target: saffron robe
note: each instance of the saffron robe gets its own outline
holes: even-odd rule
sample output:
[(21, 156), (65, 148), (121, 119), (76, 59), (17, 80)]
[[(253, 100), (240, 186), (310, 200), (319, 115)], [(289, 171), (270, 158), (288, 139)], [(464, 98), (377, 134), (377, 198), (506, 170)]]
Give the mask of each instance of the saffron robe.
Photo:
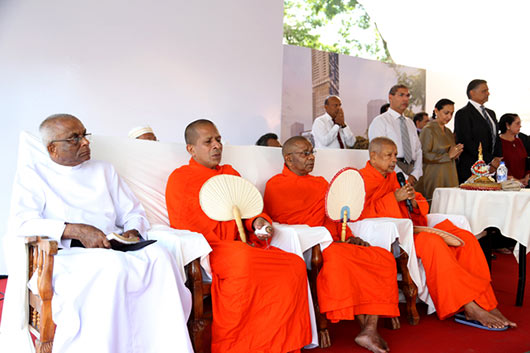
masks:
[[(323, 266), (317, 278), (317, 293), (320, 310), (332, 322), (354, 319), (355, 315), (362, 314), (378, 315), (391, 317), (399, 316), (395, 258), (386, 250), (379, 247), (365, 247), (351, 244), (335, 242), (323, 251)], [(271, 178), (266, 185), (264, 200), (266, 212), (276, 221), (283, 224), (306, 224), (313, 227), (324, 226), (329, 230), (335, 241), (340, 239), (341, 223), (333, 222), (325, 213), (325, 198), (328, 182), (322, 177), (296, 175), (285, 166), (282, 173)], [(351, 230), (347, 228), (348, 236), (352, 235)]]
[[(186, 229), (204, 234), (213, 250), (210, 256), (212, 274), (212, 299), (213, 313), (212, 336), (212, 353), (245, 352), (282, 353), (300, 349), (311, 342), (311, 333), (308, 300), (306, 268), (302, 258), (275, 248), (263, 249), (245, 244), (240, 241), (235, 221), (220, 222), (211, 219), (202, 211), (199, 201), (199, 192), (203, 184), (211, 177), (222, 174), (239, 175), (239, 173), (229, 165), (218, 166), (214, 169), (208, 169), (191, 158), (189, 164), (176, 169), (169, 177), (166, 190), (166, 200), (171, 228)], [(251, 229), (253, 219), (245, 221), (246, 229)], [(252, 233), (248, 242), (256, 243), (256, 236)]]
[[(489, 312), (498, 305), (491, 284), (491, 277), (487, 263), (478, 241), (472, 233), (457, 227), (447, 219), (434, 227), (453, 234), (464, 240), (465, 245), (460, 247), (450, 247), (437, 235), (431, 233), (423, 232), (414, 235), (417, 256), (421, 259), (426, 273), (427, 286), (434, 303), (439, 318), (444, 319), (461, 310), (464, 305), (474, 300), (480, 306)], [(393, 193), (400, 187), (395, 171), (385, 177), (368, 162), (360, 172), (365, 182), (366, 198), (364, 209), (359, 219), (381, 217), (408, 218), (408, 212), (405, 202), (397, 202)], [(410, 217), (414, 224), (423, 226), (427, 225), (426, 216), (429, 210), (428, 203), (420, 193), (416, 192), (415, 197), (419, 207), (413, 209)]]

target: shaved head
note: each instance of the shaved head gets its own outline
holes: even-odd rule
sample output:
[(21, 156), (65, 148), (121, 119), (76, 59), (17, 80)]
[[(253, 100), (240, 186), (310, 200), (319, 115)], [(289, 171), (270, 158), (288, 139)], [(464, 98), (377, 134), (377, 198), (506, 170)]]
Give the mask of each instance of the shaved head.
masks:
[(293, 136), (286, 141), (282, 147), (282, 154), (285, 160), (286, 155), (290, 154), (298, 149), (297, 145), (301, 143), (302, 144), (307, 143), (311, 145), (310, 141), (305, 138), (306, 137), (300, 136)]
[(188, 125), (185, 131), (186, 149), (188, 152), (196, 162), (210, 169), (215, 169), (221, 161), (223, 148), (222, 139), (214, 123), (208, 120), (201, 119), (193, 122)]
[(397, 148), (397, 147), (394, 141), (386, 137), (377, 137), (372, 140), (369, 145), (369, 155), (373, 152), (378, 153), (380, 153), (384, 145), (385, 146), (393, 146)]
[(198, 128), (203, 126), (208, 125), (215, 127), (215, 125), (212, 121), (205, 119), (199, 119), (194, 121), (187, 126), (185, 130), (185, 140), (186, 144), (189, 144), (194, 145), (197, 141), (198, 136), (199, 138), (199, 134), (197, 130)]
[(313, 147), (310, 141), (301, 136), (295, 136), (288, 139), (284, 144), (282, 148), (282, 153), (284, 158), (285, 164), (289, 170), (299, 176), (304, 176), (312, 172), (313, 168), (314, 168), (315, 158)]
[(380, 137), (373, 139), (370, 143), (369, 148), (370, 164), (378, 171), (384, 176), (393, 172), (397, 163), (397, 149), (396, 145), (393, 140), (385, 137)]
[(55, 114), (46, 118), (39, 126), (39, 130), (43, 144), (47, 147), (51, 141), (55, 139), (58, 133), (59, 133), (64, 122), (71, 120), (74, 120), (81, 123), (79, 119), (73, 115), (67, 114)]

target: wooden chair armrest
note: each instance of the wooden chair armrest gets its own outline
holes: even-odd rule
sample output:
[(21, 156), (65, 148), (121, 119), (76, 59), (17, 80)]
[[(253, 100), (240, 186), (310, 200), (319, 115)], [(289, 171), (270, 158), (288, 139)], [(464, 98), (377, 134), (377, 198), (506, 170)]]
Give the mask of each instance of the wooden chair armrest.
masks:
[(204, 294), (210, 294), (208, 293), (204, 293), (203, 281), (200, 263), (200, 259), (198, 258), (186, 265), (186, 269), (188, 276), (187, 284), (192, 294), (193, 307), (193, 311), (192, 315), (196, 320), (200, 320), (203, 316), (203, 298)]
[(317, 274), (319, 272), (323, 264), (323, 259), (320, 244), (318, 244), (312, 247), (311, 268), (317, 269), (316, 270)]
[(48, 237), (38, 236), (33, 236), (31, 237), (26, 237), (25, 242), (28, 246), (33, 247), (37, 247), (39, 251), (43, 251), (47, 255), (53, 256), (57, 254), (58, 249), (58, 245), (57, 241), (49, 239)]
[(331, 342), (328, 329), (327, 328), (327, 321), (326, 316), (320, 313), (320, 309), (318, 304), (317, 291), (317, 278), (323, 264), (323, 258), (320, 243), (312, 247), (311, 265), (311, 269), (308, 274), (309, 284), (313, 299), (313, 303), (314, 307), (318, 330), (319, 340), (319, 344), (320, 348), (326, 348), (331, 346)]
[(29, 248), (29, 271), (30, 276), (37, 272), (37, 279), (38, 295), (40, 298), (40, 305), (35, 305), (35, 310), (40, 311), (38, 318), (34, 323), (38, 328), (40, 335), (37, 345), (45, 351), (51, 351), (55, 329), (55, 325), (52, 319), (52, 314), (51, 303), (53, 295), (52, 281), (53, 273), (54, 257), (57, 253), (58, 249), (57, 241), (51, 240), (46, 237), (35, 236), (26, 238), (26, 243)]

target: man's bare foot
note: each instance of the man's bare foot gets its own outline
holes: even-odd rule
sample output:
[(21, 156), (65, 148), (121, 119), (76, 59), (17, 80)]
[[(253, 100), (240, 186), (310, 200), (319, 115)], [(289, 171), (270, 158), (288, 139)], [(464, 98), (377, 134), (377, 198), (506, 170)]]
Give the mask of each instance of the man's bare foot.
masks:
[(361, 325), (361, 331), (355, 339), (355, 342), (359, 345), (375, 353), (385, 353), (390, 351), (388, 345), (379, 334), (377, 331), (377, 324), (378, 316), (374, 315), (361, 315), (358, 319)]
[(504, 328), (507, 324), (504, 320), (497, 316), (485, 310), (473, 301), (463, 306), (464, 307), (466, 319), (470, 320), (474, 320), (478, 321), (483, 325), (490, 328)]
[(496, 308), (492, 310), (491, 309), (490, 313), (496, 316), (502, 320), (505, 324), (513, 328), (517, 327), (517, 325), (516, 323), (509, 320), (502, 314), (498, 308)]
[(373, 352), (378, 353), (385, 353), (390, 351), (388, 345), (377, 332), (370, 329), (365, 329), (359, 333), (359, 335), (355, 338), (355, 342), (359, 345)]

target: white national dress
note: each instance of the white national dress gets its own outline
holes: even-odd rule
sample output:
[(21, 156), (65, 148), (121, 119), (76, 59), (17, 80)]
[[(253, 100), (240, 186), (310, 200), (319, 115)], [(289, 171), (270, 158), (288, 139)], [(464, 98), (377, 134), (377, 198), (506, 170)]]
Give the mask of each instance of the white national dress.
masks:
[(54, 294), (52, 302), (52, 318), (57, 325), (52, 352), (193, 352), (186, 325), (191, 309), (191, 296), (184, 284), (180, 267), (167, 251), (155, 243), (141, 250), (125, 253), (104, 249), (69, 248), (69, 241), (60, 241), (65, 222), (91, 224), (106, 233), (136, 229), (145, 235), (150, 226), (141, 205), (110, 164), (96, 161), (88, 161), (76, 167), (61, 166), (46, 158), (21, 165), (20, 160), (13, 189), (11, 213), (6, 241), (9, 279), (0, 331), (0, 351), (34, 352), (27, 328), (27, 299), (26, 292), (27, 258), (23, 236), (42, 235), (59, 241), (59, 247), (63, 247), (55, 257), (53, 280)]

